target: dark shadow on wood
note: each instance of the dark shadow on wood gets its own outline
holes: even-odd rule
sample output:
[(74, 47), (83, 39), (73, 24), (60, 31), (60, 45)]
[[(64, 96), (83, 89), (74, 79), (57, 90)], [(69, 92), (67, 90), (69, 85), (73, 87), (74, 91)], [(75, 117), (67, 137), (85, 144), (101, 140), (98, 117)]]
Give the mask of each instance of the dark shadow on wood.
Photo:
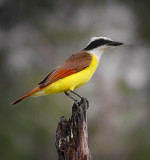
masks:
[(87, 112), (88, 102), (85, 98), (81, 98), (81, 101), (78, 103), (74, 103), (72, 109), (72, 115), (68, 122), (64, 116), (60, 118), (60, 122), (58, 124), (56, 132), (56, 139), (55, 143), (58, 154), (59, 160), (90, 160), (92, 159), (91, 156), (88, 146), (88, 140), (87, 121)]

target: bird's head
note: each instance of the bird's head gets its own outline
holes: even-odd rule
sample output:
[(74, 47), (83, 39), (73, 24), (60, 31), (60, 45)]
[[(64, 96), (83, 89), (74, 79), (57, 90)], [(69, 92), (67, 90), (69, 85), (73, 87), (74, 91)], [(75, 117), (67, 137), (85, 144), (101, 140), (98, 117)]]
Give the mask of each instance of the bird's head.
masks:
[(103, 51), (106, 49), (111, 48), (115, 46), (118, 46), (123, 44), (122, 42), (118, 42), (106, 37), (100, 36), (96, 36), (98, 37), (92, 37), (87, 45), (83, 50), (86, 51), (90, 51), (94, 50)]

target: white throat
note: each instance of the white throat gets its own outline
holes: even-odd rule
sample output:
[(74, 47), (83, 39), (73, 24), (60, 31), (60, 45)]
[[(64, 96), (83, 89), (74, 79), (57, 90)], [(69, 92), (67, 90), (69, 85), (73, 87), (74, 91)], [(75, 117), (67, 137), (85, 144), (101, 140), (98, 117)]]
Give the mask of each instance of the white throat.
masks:
[(88, 52), (91, 54), (94, 54), (97, 58), (99, 62), (100, 60), (100, 59), (104, 51), (104, 49), (100, 48), (97, 48), (87, 51)]

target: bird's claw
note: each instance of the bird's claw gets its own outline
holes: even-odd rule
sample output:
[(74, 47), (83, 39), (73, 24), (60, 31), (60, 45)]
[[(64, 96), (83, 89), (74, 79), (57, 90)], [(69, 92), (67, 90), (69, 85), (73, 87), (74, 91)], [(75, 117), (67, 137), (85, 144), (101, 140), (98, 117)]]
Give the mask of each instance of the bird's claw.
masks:
[(86, 102), (87, 108), (88, 110), (89, 106), (89, 100), (88, 102), (87, 98), (81, 97), (81, 99), (80, 103), (82, 103)]

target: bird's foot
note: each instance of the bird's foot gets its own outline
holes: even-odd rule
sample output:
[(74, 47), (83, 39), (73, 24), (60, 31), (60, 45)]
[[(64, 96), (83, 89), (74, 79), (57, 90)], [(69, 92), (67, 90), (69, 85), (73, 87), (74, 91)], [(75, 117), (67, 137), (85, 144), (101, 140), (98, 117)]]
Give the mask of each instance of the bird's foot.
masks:
[(65, 96), (66, 95), (74, 101), (73, 107), (74, 106), (76, 108), (78, 108), (79, 105), (83, 103), (86, 103), (87, 109), (89, 108), (89, 100), (88, 102), (87, 98), (81, 96), (74, 91), (70, 91), (81, 99), (80, 101), (77, 100), (67, 92), (65, 92)]
[(86, 103), (87, 109), (89, 108), (89, 100), (88, 102), (87, 98), (83, 97), (81, 97), (81, 101), (78, 103), (82, 104), (80, 103)]
[(80, 102), (77, 100), (75, 100), (73, 105), (77, 107), (78, 107)]

